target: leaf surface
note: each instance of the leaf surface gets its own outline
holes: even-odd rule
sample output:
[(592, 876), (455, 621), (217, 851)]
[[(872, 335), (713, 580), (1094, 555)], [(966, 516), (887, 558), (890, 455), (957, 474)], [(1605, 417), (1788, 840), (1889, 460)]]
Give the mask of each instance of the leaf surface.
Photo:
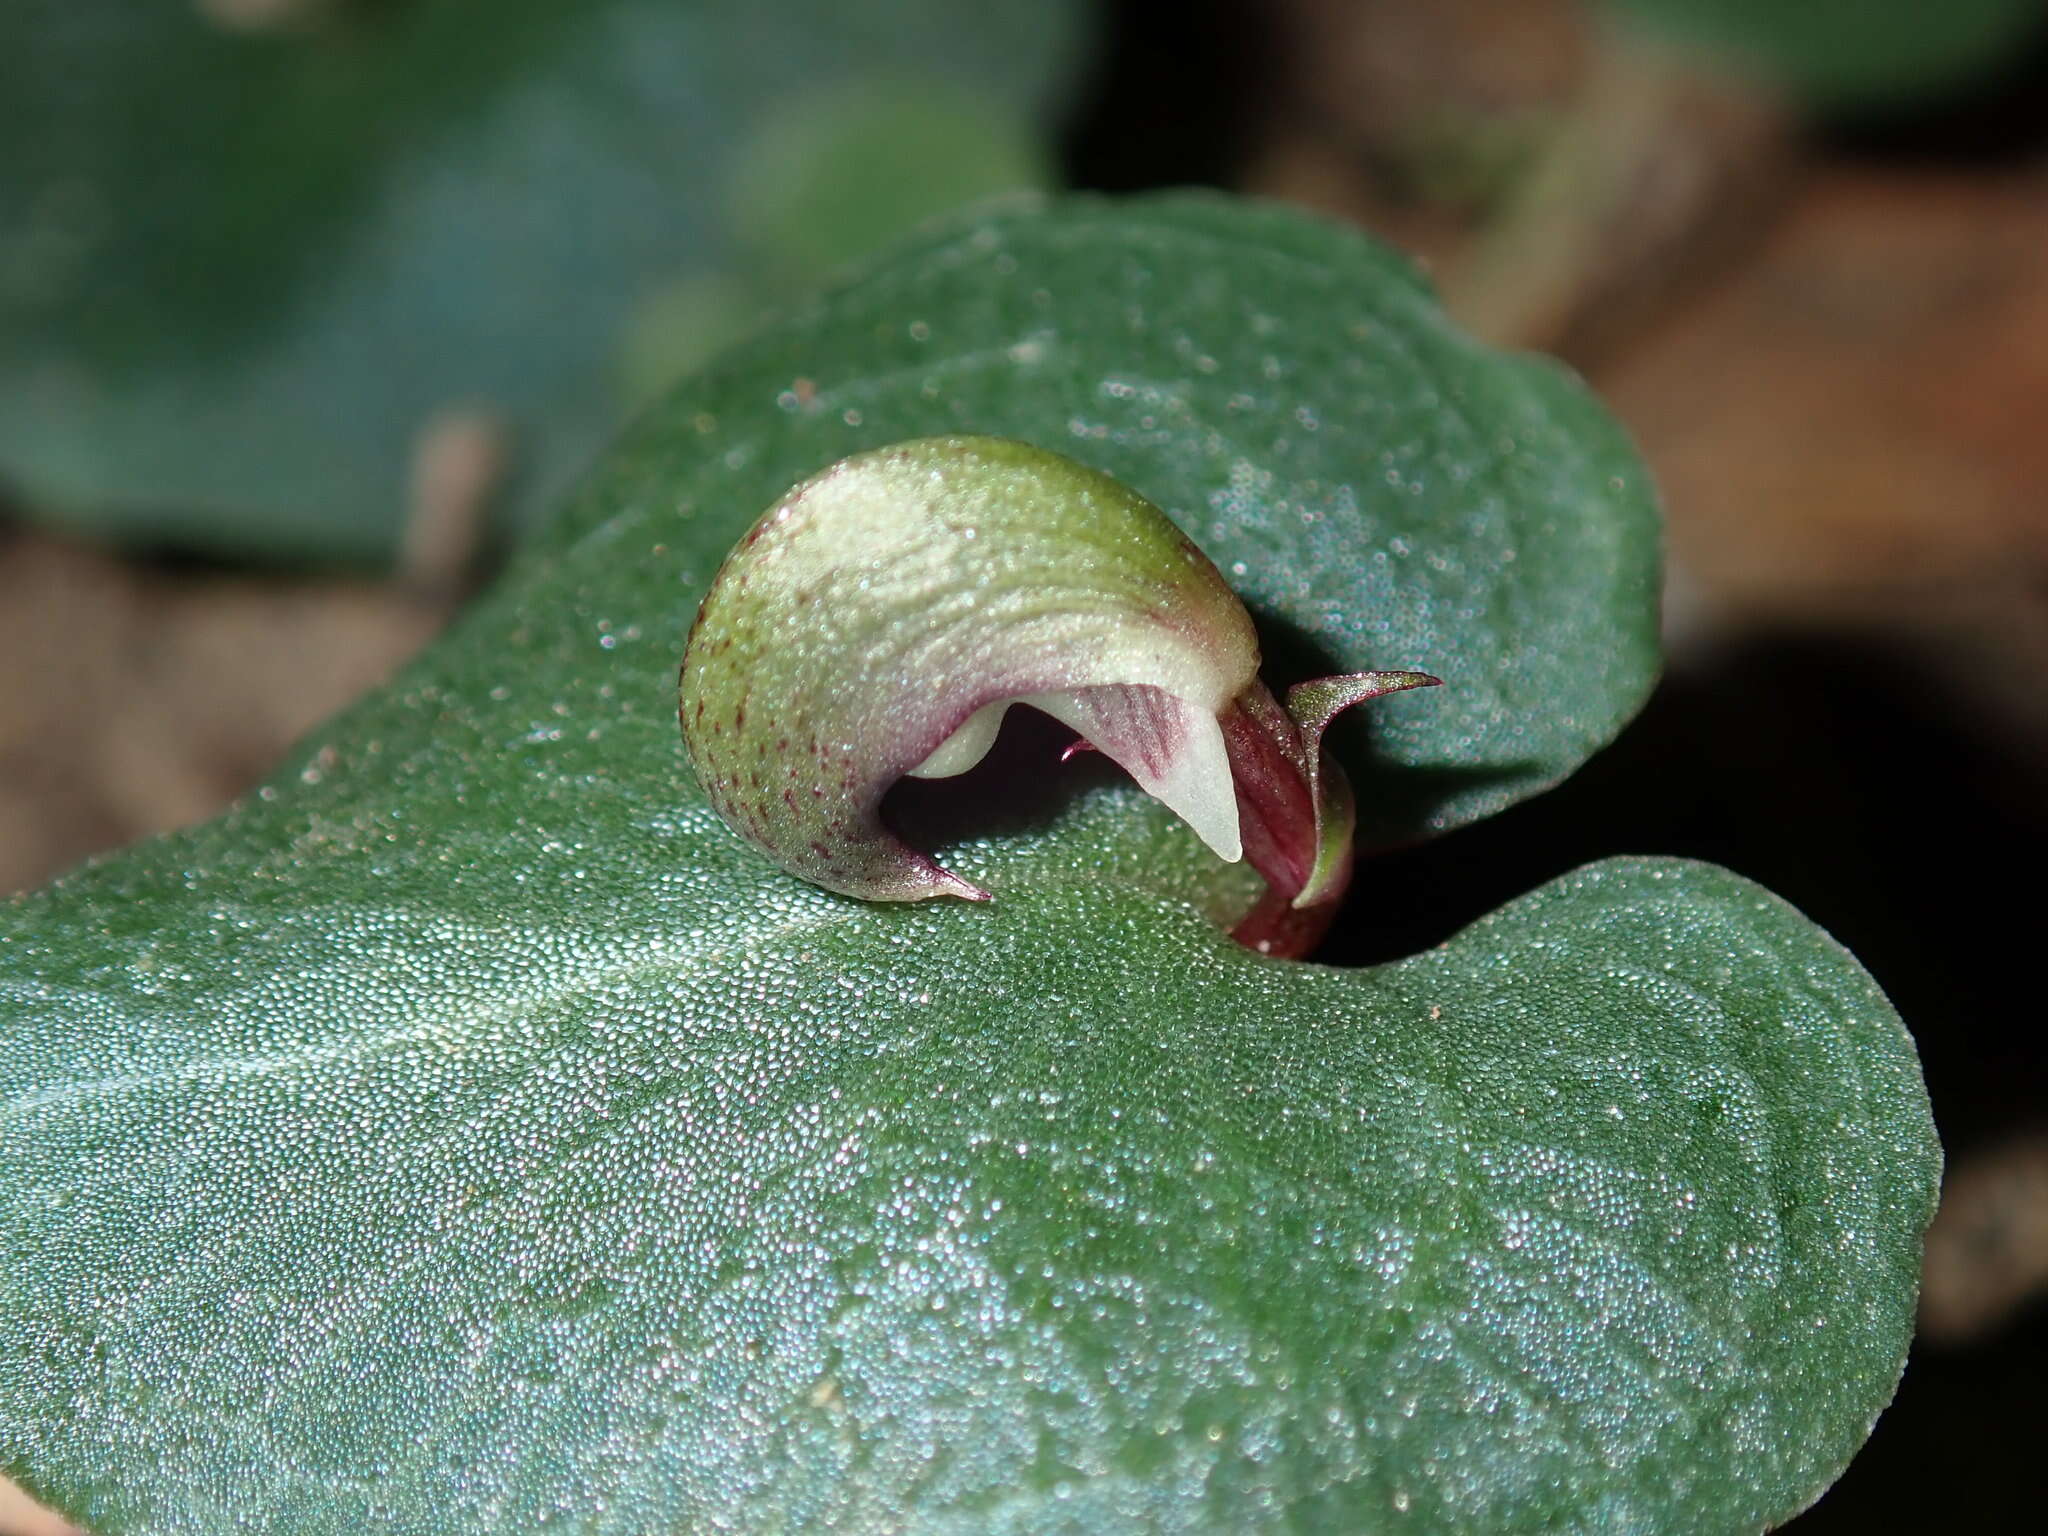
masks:
[[(546, 590), (571, 594), (583, 624), (631, 628), (670, 666), (693, 605), (731, 544), (793, 482), (851, 453), (923, 434), (971, 431), (1027, 439), (1108, 472), (1166, 511), (1213, 559), (1260, 621), (1272, 681), (1402, 666), (1433, 672), (1448, 686), (1341, 718), (1330, 740), (1358, 777), (1363, 843), (1404, 843), (1492, 813), (1561, 779), (1632, 717), (1656, 677), (1660, 524), (1649, 476), (1612, 420), (1573, 378), (1549, 360), (1492, 353), (1454, 328), (1414, 269), (1393, 253), (1288, 210), (1194, 195), (1122, 204), (1081, 199), (983, 217), (934, 234), (721, 359), (634, 430), (534, 558), (565, 562)], [(553, 641), (572, 616), (515, 628)]]
[(1262, 605), (1342, 665), (1427, 664), (1452, 680), (1435, 715), (1396, 697), (1353, 779), (1406, 832), (1481, 813), (1563, 772), (1622, 719), (1647, 681), (1654, 548), (1642, 475), (1593, 404), (1552, 368), (1484, 353), (1450, 332), (1408, 270), (1367, 244), (1295, 216), (1198, 199), (1011, 212), (938, 234), (719, 364), (648, 418), (523, 564), (438, 649), (222, 820), (103, 862), (0, 911), (0, 1464), (97, 1532), (479, 1533), (504, 1530), (1236, 1531), (1358, 1529), (1744, 1531), (1790, 1515), (1832, 1480), (1891, 1393), (1902, 1359), (1938, 1157), (1909, 1041), (1856, 964), (1782, 904), (1722, 871), (1656, 861), (1597, 866), (1523, 900), (1434, 952), (1363, 974), (1260, 960), (1220, 936), (1250, 882), (1114, 774), (1031, 763), (1008, 791), (979, 771), (901, 814), (993, 903), (866, 906), (783, 877), (718, 824), (681, 766), (673, 672), (687, 620), (727, 545), (790, 482), (854, 448), (949, 429), (1043, 436), (1162, 503)]

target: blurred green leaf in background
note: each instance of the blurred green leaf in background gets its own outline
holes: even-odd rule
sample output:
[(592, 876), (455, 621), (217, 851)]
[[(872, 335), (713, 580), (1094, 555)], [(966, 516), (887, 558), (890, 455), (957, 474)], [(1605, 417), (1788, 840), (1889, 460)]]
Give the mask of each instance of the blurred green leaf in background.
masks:
[(1950, 90), (2010, 59), (2017, 47), (2042, 34), (2048, 17), (2040, 0), (1602, 0), (1608, 7), (1680, 44), (1718, 55), (1729, 65), (1789, 92), (1820, 110), (1876, 110), (1908, 104)]
[(411, 463), (431, 425), (451, 411), (496, 422), (514, 445), (516, 519), (546, 505), (588, 461), (627, 409), (756, 321), (765, 308), (927, 216), (972, 199), (1049, 182), (1047, 135), (1080, 59), (1080, 6), (1071, 0), (862, 0), (731, 4), (714, 0), (335, 0), (288, 27), (235, 31), (170, 0), (19, 0), (0, 14), (0, 474), (32, 513), (80, 530), (234, 557), (384, 563), (399, 543)]

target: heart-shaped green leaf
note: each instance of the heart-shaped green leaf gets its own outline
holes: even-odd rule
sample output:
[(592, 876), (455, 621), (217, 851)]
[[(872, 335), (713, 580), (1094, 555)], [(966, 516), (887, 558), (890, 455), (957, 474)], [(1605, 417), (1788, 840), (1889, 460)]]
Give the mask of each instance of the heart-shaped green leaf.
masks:
[(1041, 129), (1076, 61), (1080, 7), (1066, 0), (960, 6), (952, 0), (576, 0), (339, 0), (304, 25), (248, 36), (208, 23), (200, 0), (16, 0), (0, 16), (0, 474), (41, 513), (101, 533), (245, 555), (377, 561), (391, 555), (406, 506), (409, 463), (437, 418), (482, 410), (511, 435), (520, 514), (551, 505), (620, 421), (622, 402), (751, 326), (764, 307), (963, 200), (1048, 184)]
[(1902, 1359), (1937, 1155), (1910, 1045), (1867, 976), (1797, 915), (1733, 875), (1646, 861), (1582, 871), (1418, 958), (1362, 974), (1261, 960), (1213, 926), (1249, 893), (1169, 812), (1115, 777), (1034, 773), (1022, 800), (977, 777), (906, 814), (993, 902), (868, 906), (785, 877), (722, 827), (684, 771), (672, 710), (682, 632), (725, 547), (789, 482), (858, 446), (953, 429), (1038, 437), (1102, 466), (1176, 513), (1266, 610), (1340, 664), (1427, 663), (1451, 686), (1382, 701), (1389, 728), (1353, 768), (1361, 803), (1409, 806), (1408, 830), (1477, 813), (1562, 772), (1625, 715), (1648, 675), (1652, 553), (1641, 473), (1586, 398), (1551, 368), (1487, 355), (1450, 333), (1407, 270), (1364, 243), (1291, 215), (1181, 200), (1011, 214), (936, 237), (724, 362), (645, 422), (560, 526), (443, 646), (223, 820), (105, 862), (0, 911), (0, 1466), (99, 1532), (889, 1531), (1414, 1530), (1751, 1530), (1796, 1511), (1833, 1478), (1890, 1394)]
[(1658, 519), (1650, 480), (1611, 418), (1555, 363), (1492, 353), (1458, 331), (1400, 257), (1289, 211), (1196, 196), (1125, 205), (1072, 200), (1047, 213), (995, 215), (935, 235), (720, 361), (631, 433), (571, 515), (547, 533), (535, 559), (568, 561), (553, 590), (576, 592), (584, 625), (632, 626), (671, 665), (692, 608), (726, 551), (793, 482), (851, 453), (920, 435), (965, 431), (1029, 439), (1108, 472), (1166, 511), (1218, 565), (1263, 625), (1271, 681), (1386, 667), (1421, 668), (1448, 686), (1341, 719), (1329, 738), (1358, 780), (1362, 844), (1404, 843), (1492, 813), (1559, 780), (1614, 735), (1646, 696), (1657, 670)]

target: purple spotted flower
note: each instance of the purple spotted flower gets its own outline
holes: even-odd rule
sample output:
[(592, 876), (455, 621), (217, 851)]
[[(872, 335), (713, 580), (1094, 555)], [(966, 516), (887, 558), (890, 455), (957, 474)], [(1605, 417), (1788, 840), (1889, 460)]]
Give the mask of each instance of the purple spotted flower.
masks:
[(992, 746), (1007, 708), (1023, 702), (1064, 722), (1178, 814), (1222, 860), (1249, 859), (1270, 890), (1232, 932), (1266, 953), (1301, 954), (1320, 936), (1349, 878), (1353, 817), (1349, 786), (1320, 746), (1328, 722), (1352, 703), (1439, 680), (1414, 671), (1356, 673), (1298, 685), (1280, 703), (1257, 677), (1259, 650), (1250, 617), (1211, 562), (1155, 507), (1107, 475), (1020, 441), (964, 436), (919, 440), (847, 458), (790, 490), (752, 529), (720, 570), (688, 640), (681, 676), (681, 726), (691, 761), (715, 811), (785, 870), (836, 892), (876, 901), (988, 895), (901, 841), (881, 820), (882, 796), (902, 776), (946, 777), (972, 768)]

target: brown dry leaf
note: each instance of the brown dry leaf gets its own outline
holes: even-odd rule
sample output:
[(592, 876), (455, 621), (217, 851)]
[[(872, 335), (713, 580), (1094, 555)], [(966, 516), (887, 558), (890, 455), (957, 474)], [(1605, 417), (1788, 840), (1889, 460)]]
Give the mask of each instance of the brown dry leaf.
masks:
[(2048, 739), (2048, 398), (2048, 175), (1975, 175), (1821, 167), (1752, 262), (1597, 372), (1593, 381), (1635, 433), (1665, 493), (1675, 589), (1673, 644), (1682, 647), (1748, 628), (1818, 627), (1882, 632), (1941, 658), (1948, 682), (2027, 741), (2048, 746)]
[(1736, 82), (1702, 76), (1672, 52), (1591, 25), (1586, 7), (1563, 0), (1291, 0), (1280, 9), (1280, 64), (1274, 109), (1249, 168), (1247, 189), (1327, 211), (1363, 225), (1408, 250), (1433, 271), (1451, 314), (1479, 336), (1504, 345), (1545, 348), (1583, 359), (1624, 339), (1640, 321), (1728, 259), (1768, 217), (1793, 159), (1790, 118), (1776, 104)]
[(1486, 207), (1525, 166), (1582, 82), (1587, 48), (1580, 16), (1569, 0), (1283, 0), (1272, 13), (1276, 57), (1266, 113), (1248, 157), (1244, 190), (1320, 210), (1370, 228), (1438, 271), (1455, 266)]
[(209, 816), (266, 772), (297, 737), (394, 670), (442, 626), (453, 600), (360, 582), (156, 573), (59, 539), (23, 533), (0, 547), (0, 744), (0, 893), (36, 885), (90, 854)]
[(26, 1493), (4, 1478), (0, 1478), (0, 1536), (73, 1536), (75, 1529), (60, 1517), (31, 1500)]
[(1928, 1234), (1920, 1316), (1923, 1334), (1941, 1343), (1963, 1343), (1986, 1334), (2008, 1320), (2015, 1310), (2048, 1294), (2048, 1134), (2038, 1132), (2011, 1140), (1965, 1159), (1950, 1174), (1935, 1221)]
[(1371, 156), (1415, 143), (1442, 115), (1514, 117), (1551, 112), (1576, 89), (1583, 73), (1589, 44), (1582, 8), (1573, 0), (1281, 0), (1273, 9), (1279, 44), (1278, 114), (1321, 125), (1325, 132)]
[(1635, 431), (1667, 495), (1673, 551), (1708, 601), (1738, 620), (1885, 619), (1901, 606), (1962, 597), (2048, 576), (2048, 244), (2048, 180), (1822, 170), (1752, 263), (1599, 373), (1594, 382)]

